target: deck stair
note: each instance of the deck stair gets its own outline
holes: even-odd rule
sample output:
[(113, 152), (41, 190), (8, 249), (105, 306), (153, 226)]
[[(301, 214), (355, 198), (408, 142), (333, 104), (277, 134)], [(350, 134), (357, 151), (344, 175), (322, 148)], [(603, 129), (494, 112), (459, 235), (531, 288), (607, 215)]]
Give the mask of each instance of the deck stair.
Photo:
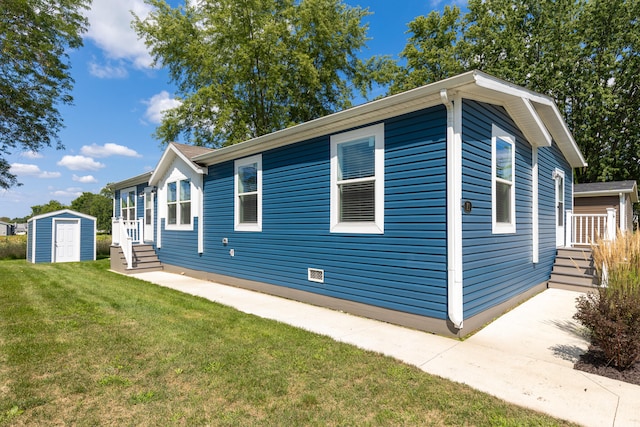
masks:
[(132, 269), (127, 269), (127, 264), (121, 247), (117, 246), (111, 246), (111, 268), (119, 272), (126, 273), (133, 273), (153, 271), (160, 271), (164, 269), (152, 245), (145, 244), (133, 245), (133, 256)]
[(582, 291), (592, 290), (598, 286), (598, 279), (596, 275), (592, 253), (590, 248), (558, 248), (550, 279), (548, 283), (548, 288), (555, 288)]

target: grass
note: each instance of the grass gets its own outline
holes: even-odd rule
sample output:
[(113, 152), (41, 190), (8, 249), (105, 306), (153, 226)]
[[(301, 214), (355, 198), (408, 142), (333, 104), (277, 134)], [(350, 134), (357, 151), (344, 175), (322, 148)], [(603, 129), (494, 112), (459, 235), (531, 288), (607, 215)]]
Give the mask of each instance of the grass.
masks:
[(484, 426), (567, 425), (562, 421), (509, 404), (470, 388), (428, 374), (393, 359), (270, 320), (263, 319), (195, 297), (106, 271), (108, 259), (85, 263), (29, 264), (23, 261), (0, 261), (0, 425), (303, 425), (467, 425)]

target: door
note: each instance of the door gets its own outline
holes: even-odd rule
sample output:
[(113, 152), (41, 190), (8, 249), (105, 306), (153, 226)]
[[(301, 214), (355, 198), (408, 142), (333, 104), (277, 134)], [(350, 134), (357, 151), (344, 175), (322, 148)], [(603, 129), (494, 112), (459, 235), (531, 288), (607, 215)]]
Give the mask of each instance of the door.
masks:
[(564, 179), (564, 172), (557, 170), (555, 172), (555, 201), (556, 221), (555, 219), (556, 227), (556, 246), (559, 247), (565, 246), (565, 230), (564, 223), (565, 225), (564, 217), (565, 206), (564, 199), (564, 190), (565, 186)]
[(54, 220), (54, 229), (55, 235), (54, 239), (55, 243), (55, 257), (54, 262), (71, 262), (80, 261), (80, 243), (80, 224), (78, 220)]
[(144, 241), (150, 242), (154, 240), (154, 229), (153, 225), (154, 221), (154, 193), (150, 192), (145, 192), (144, 203), (144, 226), (143, 235)]

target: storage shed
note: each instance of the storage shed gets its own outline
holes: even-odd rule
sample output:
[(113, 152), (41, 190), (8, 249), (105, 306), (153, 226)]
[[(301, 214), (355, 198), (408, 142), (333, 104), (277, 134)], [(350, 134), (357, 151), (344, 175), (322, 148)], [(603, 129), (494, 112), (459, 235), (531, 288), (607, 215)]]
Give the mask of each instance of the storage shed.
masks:
[(36, 216), (28, 220), (27, 260), (33, 263), (54, 262), (72, 262), (92, 260), (96, 260), (96, 217), (66, 209)]

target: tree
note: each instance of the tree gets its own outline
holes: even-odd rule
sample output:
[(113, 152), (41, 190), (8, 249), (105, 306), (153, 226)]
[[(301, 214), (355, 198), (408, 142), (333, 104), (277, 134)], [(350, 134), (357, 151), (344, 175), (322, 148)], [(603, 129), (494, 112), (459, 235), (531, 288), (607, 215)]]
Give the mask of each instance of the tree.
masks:
[(41, 205), (36, 205), (31, 207), (32, 212), (31, 217), (47, 213), (52, 212), (69, 208), (56, 200), (50, 200), (47, 204)]
[(58, 138), (58, 133), (63, 124), (58, 108), (60, 104), (69, 104), (73, 101), (70, 94), (72, 87), (68, 50), (80, 47), (82, 43), (81, 33), (85, 31), (86, 20), (79, 11), (87, 7), (89, 0), (3, 0), (0, 11), (0, 187), (5, 189), (18, 184), (17, 177), (9, 172), (10, 166), (7, 160), (1, 156), (17, 151), (37, 151), (54, 143), (58, 149), (64, 148)]
[(113, 205), (112, 198), (106, 186), (99, 195), (89, 192), (84, 192), (77, 198), (71, 202), (71, 209), (83, 213), (96, 217), (96, 225), (97, 229), (109, 233), (111, 232), (112, 222), (111, 223)]
[(427, 17), (419, 17), (410, 23), (411, 38), (401, 55), (407, 62), (396, 72), (385, 76), (391, 94), (469, 70), (479, 69), (501, 78), (548, 95), (555, 99), (590, 167), (576, 172), (578, 181), (583, 182), (640, 178), (640, 124), (637, 118), (640, 111), (640, 83), (636, 75), (640, 65), (640, 0), (559, 0), (550, 2), (543, 0), (469, 0), (467, 14), (462, 16), (457, 8), (446, 8), (441, 17), (436, 11)]
[(350, 7), (337, 0), (203, 0), (172, 8), (163, 0), (145, 0), (155, 9), (145, 20), (135, 18), (134, 27), (150, 49), (156, 62), (168, 67), (172, 81), (176, 83), (181, 105), (167, 112), (155, 135), (166, 144), (182, 135), (197, 145), (218, 147), (246, 140), (349, 107), (354, 88), (364, 91), (371, 86), (369, 67), (378, 66), (380, 61), (363, 62), (355, 55), (365, 46), (367, 27), (360, 22), (369, 12), (358, 7)]

